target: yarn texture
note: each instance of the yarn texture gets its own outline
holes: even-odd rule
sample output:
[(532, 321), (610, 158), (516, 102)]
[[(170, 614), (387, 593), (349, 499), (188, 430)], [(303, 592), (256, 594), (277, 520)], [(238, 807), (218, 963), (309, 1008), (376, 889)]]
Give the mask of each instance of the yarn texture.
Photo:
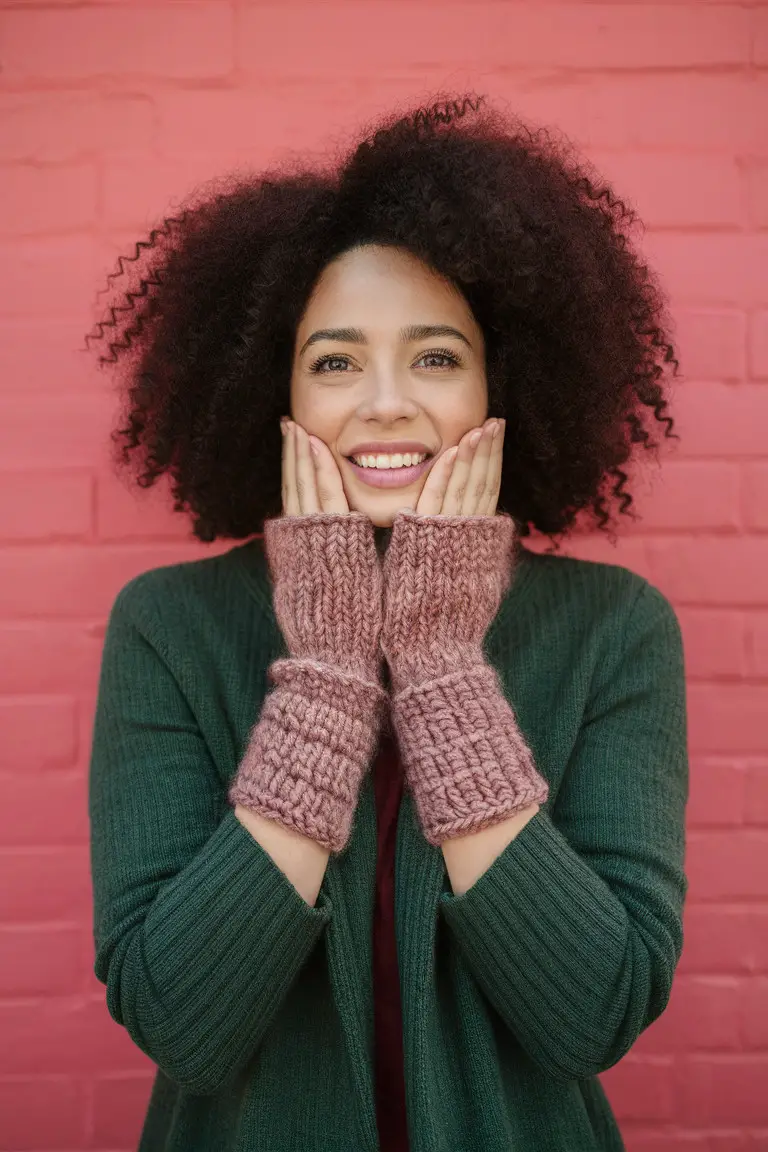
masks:
[(268, 695), (229, 793), (230, 801), (287, 825), (337, 853), (348, 843), (362, 778), (373, 756), (388, 697), (380, 679), (382, 608), (382, 575), (371, 522), (361, 513), (319, 513), (275, 518), (264, 523), (264, 542), (272, 582), (275, 615), (289, 651), (289, 657), (272, 662), (267, 676), (275, 687)]
[(507, 513), (493, 516), (433, 516), (408, 511), (397, 513), (384, 562), (384, 616), (381, 645), (389, 666), (392, 683), (391, 714), (408, 780), (426, 839), (435, 846), (502, 821), (533, 804), (544, 804), (550, 791), (546, 780), (538, 773), (532, 755), (499, 682), (495, 669), (485, 660), (481, 644), (514, 575), (515, 523)]

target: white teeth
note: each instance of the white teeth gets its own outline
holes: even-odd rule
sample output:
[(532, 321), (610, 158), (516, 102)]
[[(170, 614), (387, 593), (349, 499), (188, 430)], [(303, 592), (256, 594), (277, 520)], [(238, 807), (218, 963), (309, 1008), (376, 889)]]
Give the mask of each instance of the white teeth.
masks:
[(426, 454), (407, 453), (403, 454), (398, 453), (391, 456), (381, 454), (375, 455), (371, 454), (351, 457), (357, 464), (363, 467), (369, 467), (383, 469), (391, 469), (410, 466), (421, 462), (426, 458)]

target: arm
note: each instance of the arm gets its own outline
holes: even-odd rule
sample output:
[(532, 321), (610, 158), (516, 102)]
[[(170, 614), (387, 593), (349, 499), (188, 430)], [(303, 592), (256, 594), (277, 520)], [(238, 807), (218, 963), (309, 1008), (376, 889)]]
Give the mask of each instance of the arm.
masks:
[[(226, 805), (222, 784), (189, 707), (163, 656), (163, 647), (144, 608), (143, 584), (135, 581), (118, 595), (110, 616), (103, 652), (90, 765), (89, 800), (94, 907), (95, 975), (106, 985), (108, 1011), (146, 1054), (171, 1078), (193, 1093), (214, 1093), (252, 1055), (331, 916), (329, 906), (310, 907), (267, 851)], [(297, 874), (304, 869), (297, 856)]]
[(309, 837), (237, 804), (234, 809), (236, 817), (269, 855), (309, 905), (315, 906), (321, 888), (330, 855), (330, 850)]
[(442, 911), (478, 983), (531, 1058), (552, 1076), (564, 1079), (583, 1078), (602, 1072), (620, 1060), (667, 1005), (683, 942), (682, 918), (687, 882), (684, 871), (685, 825), (688, 779), (684, 661), (679, 624), (671, 606), (655, 588), (644, 584), (632, 607), (621, 646), (598, 668), (596, 684), (551, 815), (540, 809), (466, 893), (441, 896)]

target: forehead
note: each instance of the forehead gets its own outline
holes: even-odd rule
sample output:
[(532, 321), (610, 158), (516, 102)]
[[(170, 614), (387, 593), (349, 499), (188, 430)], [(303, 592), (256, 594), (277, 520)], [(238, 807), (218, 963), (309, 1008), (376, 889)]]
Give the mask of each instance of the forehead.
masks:
[(453, 321), (476, 327), (471, 311), (464, 297), (454, 284), (407, 251), (376, 245), (367, 245), (344, 253), (326, 266), (317, 281), (302, 318), (302, 328), (319, 323), (365, 327), (374, 334), (405, 322), (432, 323)]

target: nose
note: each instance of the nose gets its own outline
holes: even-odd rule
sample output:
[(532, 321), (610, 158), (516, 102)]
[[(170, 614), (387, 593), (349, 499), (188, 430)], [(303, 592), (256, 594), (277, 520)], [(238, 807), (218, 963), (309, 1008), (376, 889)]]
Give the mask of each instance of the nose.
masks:
[(358, 409), (358, 415), (362, 420), (379, 422), (383, 424), (391, 423), (403, 418), (412, 419), (418, 415), (419, 408), (414, 396), (412, 385), (407, 373), (398, 372), (396, 368), (381, 368), (371, 372), (367, 382), (366, 390)]

